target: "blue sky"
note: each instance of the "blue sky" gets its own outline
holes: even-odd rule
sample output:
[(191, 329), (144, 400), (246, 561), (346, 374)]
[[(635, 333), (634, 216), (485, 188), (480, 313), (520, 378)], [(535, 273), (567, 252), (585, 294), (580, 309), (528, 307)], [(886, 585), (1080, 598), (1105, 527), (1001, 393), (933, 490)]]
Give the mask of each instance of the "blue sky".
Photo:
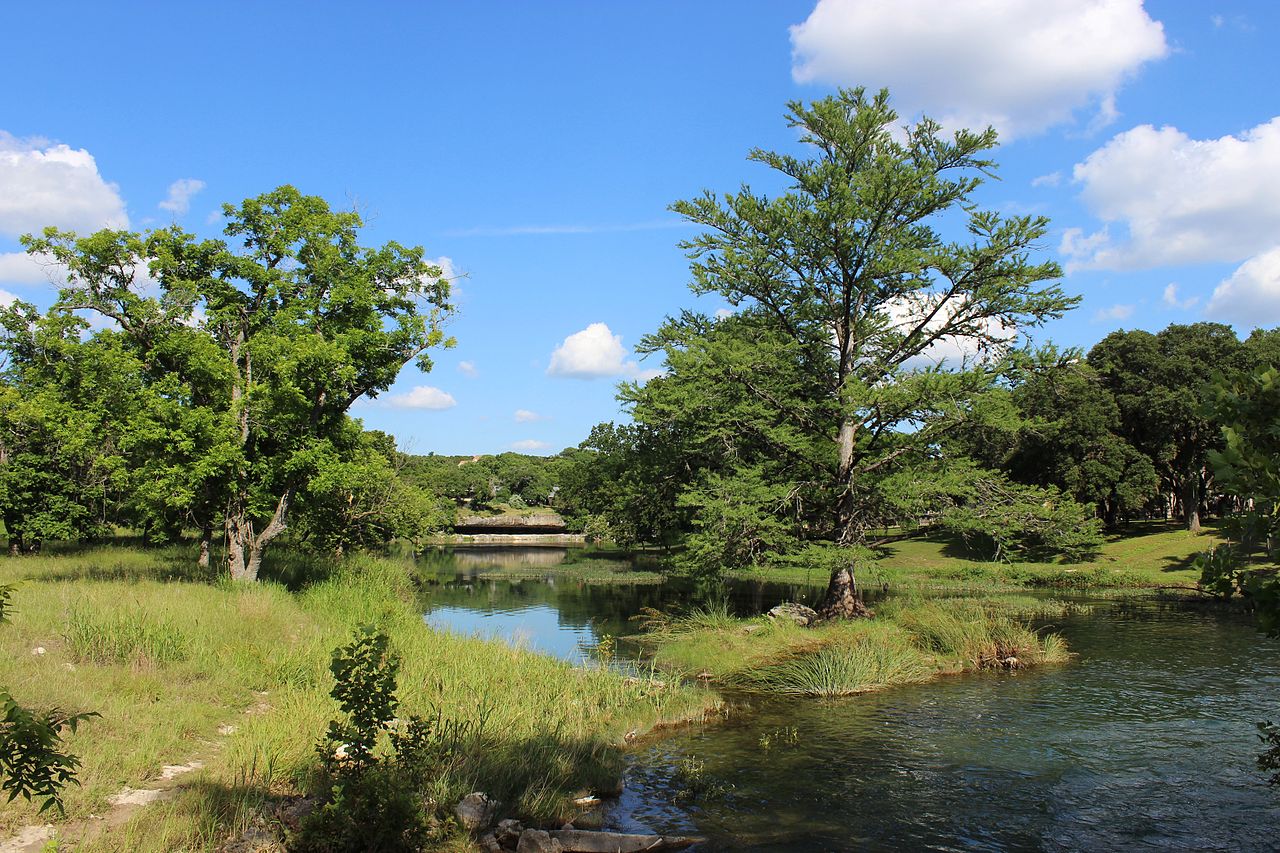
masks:
[(485, 453), (515, 448), (550, 453), (581, 441), (593, 423), (618, 418), (615, 383), (657, 366), (636, 362), (630, 348), (668, 314), (695, 304), (678, 240), (693, 233), (665, 208), (706, 188), (728, 192), (744, 181), (771, 186), (767, 170), (743, 160), (748, 149), (797, 147), (781, 118), (787, 100), (820, 97), (840, 85), (889, 86), (905, 113), (922, 110), (951, 124), (994, 123), (1002, 132), (1001, 181), (982, 188), (983, 203), (1010, 212), (1044, 212), (1054, 223), (1044, 252), (1066, 264), (1065, 288), (1085, 298), (1080, 308), (1036, 337), (1087, 347), (1111, 330), (1215, 319), (1247, 329), (1280, 324), (1280, 104), (1275, 93), (1280, 6), (1267, 2), (1140, 2), (1136, 0), (828, 0), (732, 3), (286, 3), (13, 5), (6, 10), (8, 86), (0, 97), (0, 300), (16, 296), (47, 306), (56, 295), (46, 272), (18, 255), (17, 235), (51, 223), (86, 231), (111, 224), (143, 229), (172, 221), (214, 237), (218, 206), (287, 183), (365, 213), (370, 243), (393, 239), (423, 246), (458, 276), (457, 349), (440, 353), (430, 376), (407, 368), (390, 392), (353, 410), (368, 426), (389, 430), (412, 452)]

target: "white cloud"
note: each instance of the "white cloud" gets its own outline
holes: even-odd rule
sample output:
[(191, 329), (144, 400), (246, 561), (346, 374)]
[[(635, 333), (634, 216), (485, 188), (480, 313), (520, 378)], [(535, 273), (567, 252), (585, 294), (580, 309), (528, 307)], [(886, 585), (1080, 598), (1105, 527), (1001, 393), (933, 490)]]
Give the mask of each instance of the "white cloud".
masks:
[(715, 309), (714, 316), (717, 319), (724, 319), (733, 315), (734, 312), (728, 308), (723, 307)]
[(199, 179), (185, 178), (174, 181), (168, 188), (168, 194), (165, 200), (159, 202), (158, 207), (179, 216), (183, 216), (189, 211), (191, 198), (205, 188), (205, 182)]
[(799, 83), (820, 82), (889, 88), (899, 111), (906, 117), (922, 110), (949, 127), (994, 125), (1005, 138), (1032, 133), (1072, 119), (1075, 111), (1095, 104), (1103, 120), (1115, 117), (1114, 96), (1121, 83), (1144, 64), (1168, 54), (1162, 25), (1150, 18), (1137, 0), (819, 0), (806, 21), (791, 28), (793, 78)]
[[(978, 323), (975, 334), (944, 337), (934, 342), (922, 352), (904, 362), (903, 367), (907, 370), (917, 370), (943, 365), (959, 366), (983, 359), (1002, 351), (1017, 338), (1017, 328), (1011, 325), (1006, 325), (997, 318), (989, 318)], [(916, 327), (932, 310), (938, 299), (938, 294), (925, 291), (902, 297), (887, 305), (887, 323), (901, 333), (907, 333)], [(964, 306), (953, 301), (926, 325), (926, 331), (936, 330), (950, 320)]]
[(1191, 308), (1198, 304), (1200, 299), (1197, 295), (1180, 300), (1178, 294), (1179, 285), (1175, 283), (1170, 283), (1165, 287), (1162, 297), (1164, 304), (1172, 308), (1183, 310)]
[(543, 441), (532, 439), (526, 439), (513, 442), (508, 446), (513, 450), (528, 452), (535, 452), (549, 449), (551, 445)]
[(0, 288), (0, 307), (6, 307), (10, 305), (18, 299), (16, 295)]
[(388, 404), (397, 408), (430, 410), (444, 410), (456, 406), (456, 400), (452, 395), (436, 387), (422, 385), (415, 387), (407, 393), (392, 395), (387, 398)]
[(1238, 262), (1272, 246), (1280, 232), (1280, 116), (1240, 134), (1195, 141), (1176, 128), (1143, 125), (1119, 134), (1074, 167), (1074, 180), (1082, 186), (1081, 197), (1090, 211), (1105, 223), (1121, 225), (1125, 236), (1118, 240), (1107, 227), (1085, 237), (1081, 229), (1068, 229), (1062, 247), (1075, 267), (1127, 269), (1210, 261)]
[(1094, 315), (1094, 320), (1098, 322), (1107, 321), (1118, 321), (1128, 319), (1134, 312), (1135, 306), (1131, 304), (1115, 304), (1107, 308), (1096, 311)]
[(1247, 330), (1280, 323), (1280, 248), (1272, 248), (1242, 264), (1231, 276), (1216, 287), (1204, 311), (1208, 317), (1236, 324)]
[(514, 418), (517, 423), (525, 423), (541, 421), (547, 419), (547, 417), (531, 410), (523, 409), (517, 409), (514, 414)]
[(22, 252), (0, 253), (0, 282), (27, 285), (50, 285), (61, 286), (66, 284), (67, 268), (46, 257), (35, 256)]
[(433, 259), (427, 258), (426, 262), (439, 268), (442, 273), (441, 278), (452, 281), (462, 276), (457, 270), (453, 261), (449, 256), (441, 256)]
[(468, 378), (475, 378), (478, 374), (478, 370), (474, 363), (470, 361), (464, 360), (458, 363), (457, 368), (462, 374)]
[(546, 373), (552, 376), (586, 379), (624, 376), (646, 378), (636, 362), (626, 358), (628, 354), (622, 343), (621, 336), (615, 335), (605, 323), (597, 322), (589, 325), (584, 329), (568, 336), (553, 352)]
[(1038, 176), (1031, 181), (1031, 187), (1056, 187), (1060, 185), (1062, 178), (1062, 174), (1058, 170), (1050, 173)]
[(0, 130), (0, 234), (11, 236), (38, 232), (51, 225), (83, 232), (93, 231), (104, 227), (121, 228), (128, 226), (129, 222), (124, 203), (115, 184), (107, 183), (99, 173), (94, 157), (83, 149), (73, 149), (64, 144), (54, 144), (42, 139), (19, 139)]

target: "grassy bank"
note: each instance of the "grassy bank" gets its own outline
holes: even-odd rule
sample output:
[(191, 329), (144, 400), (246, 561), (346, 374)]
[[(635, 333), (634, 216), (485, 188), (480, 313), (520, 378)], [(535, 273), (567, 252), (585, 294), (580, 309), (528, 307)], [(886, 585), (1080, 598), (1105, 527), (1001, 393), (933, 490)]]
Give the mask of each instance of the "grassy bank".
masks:
[[(865, 586), (943, 590), (1008, 591), (1036, 588), (1080, 589), (1134, 589), (1195, 585), (1200, 573), (1191, 564), (1197, 554), (1221, 542), (1214, 528), (1195, 535), (1172, 524), (1151, 522), (1138, 524), (1120, 533), (1108, 536), (1096, 558), (1083, 563), (990, 562), (973, 558), (960, 541), (942, 535), (905, 539), (883, 545), (877, 560), (863, 570), (859, 579)], [(798, 561), (738, 573), (739, 577), (824, 585), (826, 574)]]
[(700, 610), (676, 619), (655, 614), (642, 641), (659, 669), (749, 692), (830, 697), (860, 693), (894, 685), (924, 681), (942, 675), (983, 669), (1018, 668), (1068, 660), (1065, 643), (1054, 634), (1041, 636), (1027, 627), (1023, 619), (1031, 609), (1041, 612), (1059, 607), (1046, 601), (1030, 604), (972, 599), (924, 600), (909, 597), (885, 602), (874, 619), (822, 624), (808, 629), (785, 620), (733, 618), (724, 610)]
[[(245, 827), (265, 798), (310, 790), (317, 783), (315, 745), (336, 708), (330, 697), (329, 653), (350, 638), (355, 625), (375, 623), (388, 633), (403, 662), (398, 685), (403, 712), (484, 723), (438, 786), (438, 802), (451, 803), (467, 791), (484, 790), (502, 801), (503, 811), (544, 822), (569, 814), (568, 797), (582, 788), (606, 790), (616, 783), (624, 734), (703, 715), (716, 702), (708, 692), (581, 668), (495, 642), (434, 632), (423, 624), (405, 563), (363, 557), (333, 568), (328, 577), (293, 593), (277, 583), (236, 586), (190, 575), (186, 552), (108, 547), (63, 555), (0, 559), (0, 583), (17, 583), (12, 623), (0, 627), (0, 681), (24, 704), (101, 712), (70, 739), (70, 749), (82, 758), (81, 787), (66, 792), (68, 820), (106, 812), (109, 797), (125, 787), (146, 788), (167, 766), (201, 760), (204, 767), (184, 777), (174, 799), (142, 808), (131, 821), (95, 842), (104, 850), (206, 849)], [(0, 831), (42, 821), (31, 807), (15, 802), (2, 811)], [(299, 574), (285, 559), (280, 574)]]

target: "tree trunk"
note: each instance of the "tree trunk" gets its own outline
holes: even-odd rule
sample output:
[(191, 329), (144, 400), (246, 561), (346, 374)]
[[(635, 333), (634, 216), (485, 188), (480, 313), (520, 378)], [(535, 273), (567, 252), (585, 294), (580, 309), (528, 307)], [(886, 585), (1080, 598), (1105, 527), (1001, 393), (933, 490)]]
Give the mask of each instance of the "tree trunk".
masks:
[(845, 619), (869, 617), (875, 614), (865, 606), (857, 589), (854, 568), (851, 564), (839, 569), (832, 574), (824, 599), (818, 610), (821, 619)]
[(1200, 513), (1199, 479), (1198, 474), (1192, 474), (1184, 480), (1182, 503), (1185, 522), (1187, 530), (1197, 534), (1201, 530)]
[(244, 529), (248, 526), (248, 520), (228, 514), (226, 525), (227, 557), (229, 572), (232, 580), (239, 581), (243, 580), (252, 581), (257, 578), (248, 576), (247, 553), (252, 535), (251, 530)]
[(21, 553), (21, 547), (19, 541), (15, 538), (11, 536), (9, 539), (8, 552), (10, 557), (18, 557)]
[(854, 544), (854, 499), (851, 480), (853, 468), (856, 428), (855, 420), (846, 417), (841, 424), (838, 437), (838, 453), (837, 480), (840, 491), (837, 508), (837, 537), (840, 544), (847, 545)]
[(202, 568), (208, 568), (210, 564), (210, 554), (211, 548), (212, 530), (211, 526), (207, 525), (202, 529), (199, 547), (199, 551), (198, 566)]
[(274, 514), (260, 533), (255, 531), (253, 522), (241, 508), (227, 512), (226, 526), (229, 573), (234, 581), (256, 582), (266, 546), (285, 530), (292, 497), (292, 488), (287, 488), (278, 500)]

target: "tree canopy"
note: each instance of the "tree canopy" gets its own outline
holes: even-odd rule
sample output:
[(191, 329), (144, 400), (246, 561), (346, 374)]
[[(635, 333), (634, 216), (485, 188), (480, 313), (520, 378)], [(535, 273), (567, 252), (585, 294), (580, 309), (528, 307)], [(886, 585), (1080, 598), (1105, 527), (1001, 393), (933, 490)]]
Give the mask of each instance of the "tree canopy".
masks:
[(227, 240), (199, 240), (175, 226), (142, 234), (107, 230), (85, 237), (52, 229), (23, 241), (29, 252), (54, 259), (69, 271), (53, 314), (66, 317), (85, 309), (109, 319), (117, 329), (112, 334), (138, 363), (140, 379), (153, 402), (131, 426), (138, 443), (157, 445), (137, 471), (153, 488), (140, 490), (138, 497), (158, 516), (172, 515), (207, 531), (220, 520), (225, 532), (231, 575), (240, 579), (256, 579), (265, 547), (285, 529), (292, 505), (319, 471), (332, 472), (331, 459), (351, 441), (346, 412), (358, 398), (385, 390), (409, 361), (429, 371), (431, 348), (453, 345), (443, 330), (450, 313), (449, 286), (440, 269), (425, 261), (423, 249), (390, 242), (373, 249), (359, 245), (360, 215), (332, 210), (324, 200), (285, 186), (225, 209)]

